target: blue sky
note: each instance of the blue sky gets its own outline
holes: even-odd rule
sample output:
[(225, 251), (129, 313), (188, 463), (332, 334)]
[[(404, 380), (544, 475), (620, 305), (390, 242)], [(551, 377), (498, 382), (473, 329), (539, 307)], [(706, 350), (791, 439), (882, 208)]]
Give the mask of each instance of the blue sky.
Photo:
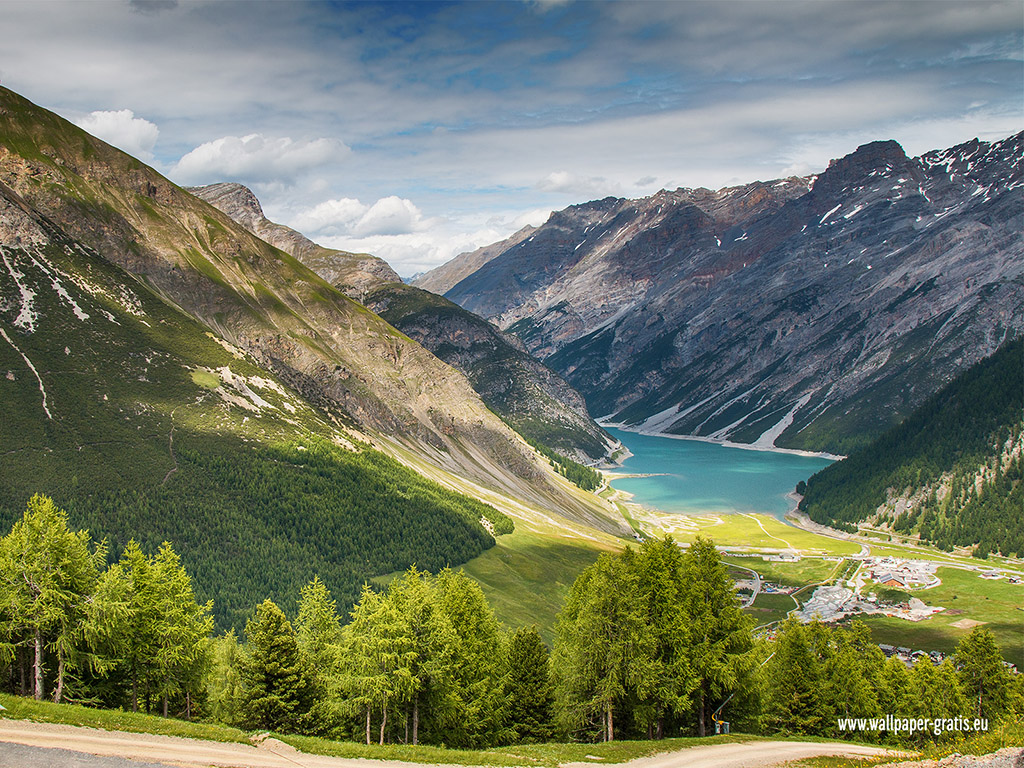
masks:
[(658, 2), (302, 2), (298, 0), (189, 2), (1, 1), (0, 82), (154, 165), (178, 184), (241, 181), (256, 190), (270, 218), (293, 226), (324, 245), (379, 254), (407, 276), (545, 219), (550, 211), (607, 195), (638, 197), (666, 188), (728, 185), (814, 172), (868, 140), (895, 138), (911, 155), (977, 138), (998, 139), (1024, 129), (1024, 4), (1013, 2), (897, 0)]

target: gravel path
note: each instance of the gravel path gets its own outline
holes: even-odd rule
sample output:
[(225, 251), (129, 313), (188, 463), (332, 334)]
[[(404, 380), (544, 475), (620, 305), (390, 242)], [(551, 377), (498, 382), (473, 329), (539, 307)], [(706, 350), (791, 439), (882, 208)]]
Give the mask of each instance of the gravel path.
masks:
[[(229, 744), (167, 736), (114, 732), (64, 725), (35, 723), (27, 721), (0, 720), (0, 768), (163, 768), (169, 765), (187, 768), (380, 768), (402, 766), (413, 768), (455, 768), (450, 766), (424, 765), (361, 759), (347, 759), (303, 754), (276, 739), (267, 739), (258, 747), (245, 744)], [(631, 768), (760, 768), (802, 758), (823, 755), (863, 756), (885, 754), (886, 750), (858, 745), (770, 741), (702, 746), (638, 759), (626, 764)], [(594, 768), (594, 763), (568, 764), (565, 768)]]

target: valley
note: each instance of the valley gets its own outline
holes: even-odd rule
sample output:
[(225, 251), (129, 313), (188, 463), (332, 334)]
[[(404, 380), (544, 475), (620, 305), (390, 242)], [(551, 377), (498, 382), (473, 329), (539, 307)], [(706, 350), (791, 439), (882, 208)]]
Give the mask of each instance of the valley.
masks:
[[(35, 695), (55, 684), (59, 701), (68, 665), (76, 690), (97, 690), (107, 705), (138, 708), (136, 672), (103, 635), (144, 591), (117, 584), (159, 550), (194, 588), (208, 641), (143, 694), (190, 716), (194, 694), (221, 722), (363, 738), (379, 713), (379, 740), (417, 740), (422, 702), (427, 741), (477, 747), (509, 739), (513, 717), (521, 739), (552, 738), (554, 698), (538, 722), (503, 707), (506, 681), (556, 655), (537, 685), (559, 688), (559, 727), (613, 740), (613, 708), (627, 708), (627, 734), (652, 737), (669, 720), (676, 732), (705, 733), (712, 704), (745, 686), (753, 698), (785, 682), (747, 669), (729, 692), (713, 683), (714, 664), (768, 664), (768, 647), (824, 632), (838, 660), (856, 644), (881, 670), (934, 652), (937, 660), (977, 641), (1019, 668), (1024, 571), (1016, 505), (1022, 486), (1020, 254), (1005, 217), (1020, 196), (1021, 136), (908, 159), (894, 142), (865, 145), (817, 176), (720, 190), (678, 190), (638, 202), (606, 198), (552, 214), (547, 224), (460, 260), (473, 267), (443, 296), (403, 283), (383, 259), (324, 247), (265, 217), (254, 192), (234, 182), (182, 189), (147, 166), (6, 89), (0, 89), (0, 525), (13, 525), (5, 545), (15, 550), (32, 514), (47, 515), (79, 542), (87, 573), (59, 625), (10, 624), (9, 688), (24, 691), (31, 660)], [(258, 644), (293, 632), (287, 614), (296, 615), (295, 664), (310, 667), (298, 716), (269, 714), (236, 692), (253, 689)], [(643, 640), (645, 672), (628, 671), (636, 700), (605, 686), (591, 661), (631, 633)], [(677, 654), (706, 651), (684, 625), (702, 620), (721, 634), (721, 658), (698, 676)], [(880, 268), (844, 269), (842, 286), (825, 279), (814, 259), (855, 244)], [(766, 696), (764, 712), (743, 702), (747, 728), (770, 722), (784, 696)], [(915, 310), (882, 334), (866, 307), (884, 301), (888, 315)], [(936, 263), (956, 209), (965, 241)], [(959, 285), (955, 277), (983, 262), (988, 271)], [(56, 674), (43, 663), (44, 648), (60, 657)], [(666, 676), (658, 692), (642, 683), (647, 674)], [(613, 639), (596, 650), (585, 646), (607, 630)], [(602, 663), (634, 664), (617, 650)], [(777, 272), (767, 295), (753, 289)], [(390, 643), (421, 644), (397, 654)], [(745, 307), (726, 319), (722, 306)]]

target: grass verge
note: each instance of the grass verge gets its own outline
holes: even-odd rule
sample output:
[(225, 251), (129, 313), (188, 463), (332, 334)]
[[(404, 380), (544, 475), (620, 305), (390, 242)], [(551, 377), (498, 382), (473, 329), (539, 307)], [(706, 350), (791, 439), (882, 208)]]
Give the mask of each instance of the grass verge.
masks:
[(7, 719), (26, 720), (42, 723), (52, 723), (95, 728), (104, 730), (154, 734), (224, 742), (248, 743), (248, 734), (239, 729), (217, 724), (186, 721), (139, 713), (94, 708), (71, 704), (59, 704), (0, 693), (0, 703), (5, 709), (0, 715)]
[(449, 749), (440, 747), (399, 745), (368, 745), (351, 742), (341, 742), (311, 737), (274, 735), (279, 739), (306, 753), (340, 757), (457, 765), (528, 766), (552, 768), (568, 763), (616, 764), (643, 757), (702, 745), (766, 740), (764, 737), (741, 734), (733, 734), (701, 738), (676, 738), (657, 741), (616, 741), (605, 743), (556, 743), (509, 746), (477, 751)]

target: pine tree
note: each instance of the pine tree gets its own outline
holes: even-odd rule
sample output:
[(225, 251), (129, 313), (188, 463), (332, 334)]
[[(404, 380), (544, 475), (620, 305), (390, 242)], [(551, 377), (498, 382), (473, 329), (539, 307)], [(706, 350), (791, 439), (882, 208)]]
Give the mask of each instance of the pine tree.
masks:
[(345, 627), (344, 648), (343, 688), (347, 691), (349, 702), (365, 714), (365, 743), (370, 744), (373, 710), (379, 709), (381, 716), (379, 731), (379, 743), (383, 745), (390, 706), (405, 699), (414, 687), (410, 668), (413, 652), (408, 625), (392, 604), (368, 586), (364, 586), (362, 597), (353, 609), (351, 623)]
[(313, 704), (313, 687), (307, 675), (292, 626), (277, 605), (268, 599), (260, 605), (246, 627), (247, 645), (241, 659), (240, 672), (243, 688), (243, 718), (248, 727), (285, 732), (300, 731), (303, 717)]
[(954, 657), (962, 689), (969, 705), (977, 717), (995, 720), (1007, 709), (1010, 677), (991, 631), (986, 627), (977, 626), (958, 643)]
[(459, 700), (455, 676), (457, 639), (450, 620), (440, 607), (438, 590), (435, 581), (431, 576), (412, 567), (402, 577), (391, 584), (388, 596), (404, 619), (408, 628), (411, 654), (409, 667), (412, 687), (406, 713), (406, 741), (417, 745), (420, 741), (421, 723), (437, 736), (436, 741), (444, 741), (447, 730), (457, 713)]
[(210, 669), (206, 676), (207, 694), (210, 707), (210, 715), (215, 721), (231, 725), (241, 724), (242, 690), (242, 682), (239, 673), (241, 649), (234, 631), (230, 631), (212, 641), (210, 653), (211, 660)]
[(770, 732), (817, 734), (821, 732), (827, 723), (823, 714), (826, 704), (825, 695), (826, 677), (811, 628), (790, 618), (782, 625), (774, 644), (774, 654), (761, 669), (764, 693), (763, 727)]
[(638, 579), (639, 604), (646, 627), (651, 632), (653, 645), (649, 682), (650, 697), (638, 707), (640, 724), (646, 725), (648, 738), (663, 738), (666, 717), (681, 714), (691, 703), (691, 693), (696, 685), (691, 663), (691, 636), (682, 606), (687, 591), (685, 557), (676, 543), (670, 536), (660, 540), (651, 539), (643, 543), (635, 562)]
[(556, 640), (552, 660), (558, 719), (562, 727), (571, 734), (587, 731), (597, 720), (597, 732), (602, 741), (614, 741), (616, 717), (619, 705), (629, 697), (647, 698), (652, 681), (654, 637), (645, 623), (640, 603), (637, 572), (632, 551), (627, 549), (620, 558), (604, 554), (575, 580), (556, 627)]
[(213, 627), (212, 601), (200, 606), (196, 600), (190, 578), (170, 543), (165, 540), (152, 561), (152, 585), (157, 616), (155, 658), (158, 685), (157, 690), (161, 697), (163, 717), (168, 717), (169, 697), (179, 691), (184, 694), (186, 718), (191, 716), (192, 693), (200, 689), (204, 673), (208, 664), (208, 639)]
[(751, 620), (742, 614), (735, 592), (734, 584), (712, 541), (698, 536), (687, 551), (684, 561), (686, 588), (684, 595), (683, 608), (690, 636), (690, 659), (697, 684), (695, 693), (698, 719), (698, 736), (705, 736), (708, 715), (712, 714), (715, 703), (723, 701), (738, 685), (744, 655), (752, 647)]
[(479, 585), (462, 572), (445, 569), (437, 576), (438, 606), (453, 630), (453, 679), (458, 692), (458, 698), (454, 716), (446, 734), (446, 743), (454, 746), (479, 748), (497, 743), (507, 738), (507, 705), (504, 694), (504, 684), (507, 672), (507, 656), (496, 617), (487, 602)]
[(508, 651), (509, 679), (507, 690), (510, 722), (518, 742), (525, 743), (548, 741), (553, 735), (553, 710), (554, 696), (549, 674), (549, 652), (535, 627), (518, 629), (510, 638)]
[(314, 735), (326, 735), (336, 725), (338, 718), (333, 693), (337, 685), (337, 670), (342, 634), (335, 601), (319, 576), (303, 587), (295, 627), (297, 642), (315, 692), (315, 702), (307, 717), (303, 730)]

